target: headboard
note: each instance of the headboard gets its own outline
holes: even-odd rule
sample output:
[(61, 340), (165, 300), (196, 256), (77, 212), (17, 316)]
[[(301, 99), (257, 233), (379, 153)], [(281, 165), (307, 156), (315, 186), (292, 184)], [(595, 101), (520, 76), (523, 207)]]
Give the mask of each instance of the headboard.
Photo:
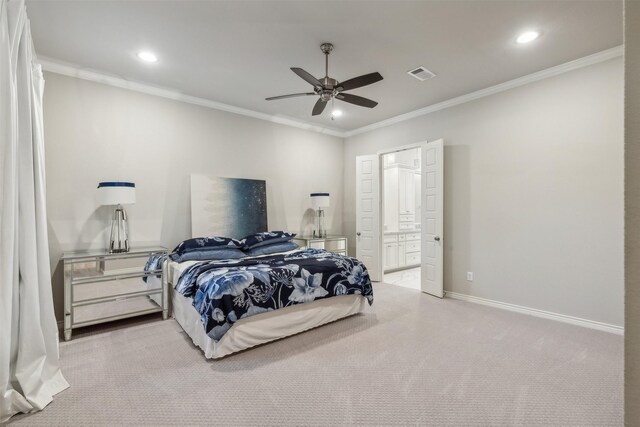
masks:
[(191, 231), (192, 237), (212, 236), (225, 236), (239, 239), (247, 235), (258, 232), (268, 231), (267, 218), (266, 181), (259, 180), (213, 177), (203, 175), (191, 174)]

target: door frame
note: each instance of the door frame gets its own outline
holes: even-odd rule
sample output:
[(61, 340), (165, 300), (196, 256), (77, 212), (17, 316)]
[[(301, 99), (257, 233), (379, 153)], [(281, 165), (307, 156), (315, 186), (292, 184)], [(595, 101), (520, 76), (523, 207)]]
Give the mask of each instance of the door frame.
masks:
[[(399, 146), (392, 147), (377, 151), (379, 167), (378, 172), (380, 181), (379, 190), (379, 197), (380, 202), (377, 207), (379, 220), (379, 238), (377, 243), (378, 247), (378, 253), (381, 258), (379, 261), (380, 269), (380, 276), (383, 282), (384, 278), (383, 254), (384, 236), (384, 209), (382, 209), (384, 201), (384, 187), (383, 183), (384, 171), (384, 160), (383, 156), (385, 155), (412, 149), (422, 149), (425, 144), (442, 139), (443, 138), (438, 138), (431, 141), (425, 140)], [(423, 273), (423, 265), (421, 261), (420, 270), (421, 268), (421, 278)], [(421, 250), (421, 260), (424, 255)], [(444, 182), (443, 184), (443, 192), (444, 190)]]

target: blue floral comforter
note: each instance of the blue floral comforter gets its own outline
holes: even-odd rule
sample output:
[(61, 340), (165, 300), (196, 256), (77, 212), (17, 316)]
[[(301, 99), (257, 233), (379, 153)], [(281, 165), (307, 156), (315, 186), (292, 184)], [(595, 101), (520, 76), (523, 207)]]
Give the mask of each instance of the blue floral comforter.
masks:
[(232, 260), (205, 261), (195, 264), (184, 271), (175, 285), (176, 290), (186, 297), (192, 297), (194, 306), (201, 316), (207, 335), (217, 342), (238, 319), (289, 306), (340, 295), (360, 294), (367, 298), (369, 304), (373, 304), (373, 291), (367, 269), (359, 259), (334, 254), (327, 251), (315, 249), (308, 249), (291, 254)]
[[(157, 253), (151, 255), (148, 259), (145, 265), (144, 270), (145, 272), (154, 271), (162, 269), (162, 263), (165, 257), (164, 253)], [(149, 276), (145, 276), (141, 279), (146, 283)], [(161, 276), (156, 276), (159, 277)]]

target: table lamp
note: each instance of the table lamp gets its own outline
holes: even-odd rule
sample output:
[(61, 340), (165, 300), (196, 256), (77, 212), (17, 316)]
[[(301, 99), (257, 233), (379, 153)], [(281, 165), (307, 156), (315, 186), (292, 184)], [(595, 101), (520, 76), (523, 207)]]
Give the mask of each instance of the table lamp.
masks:
[(135, 184), (130, 182), (110, 181), (112, 182), (102, 182), (98, 183), (99, 201), (101, 205), (116, 205), (111, 225), (109, 248), (109, 253), (120, 253), (129, 251), (127, 215), (122, 205), (127, 204), (131, 204), (136, 203)]
[(327, 233), (325, 228), (324, 219), (324, 209), (330, 206), (330, 193), (311, 193), (310, 195), (312, 202), (313, 207), (317, 214), (317, 229), (313, 233), (313, 237), (327, 237)]

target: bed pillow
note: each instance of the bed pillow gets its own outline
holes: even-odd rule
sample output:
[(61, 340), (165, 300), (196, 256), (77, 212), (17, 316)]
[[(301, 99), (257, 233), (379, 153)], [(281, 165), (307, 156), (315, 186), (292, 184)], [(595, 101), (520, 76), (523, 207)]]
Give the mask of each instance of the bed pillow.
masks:
[(294, 250), (299, 248), (299, 245), (293, 242), (278, 242), (276, 243), (268, 244), (252, 248), (244, 252), (246, 255), (251, 257), (265, 255), (287, 252)]
[(289, 241), (294, 238), (297, 234), (281, 231), (273, 231), (271, 232), (264, 232), (252, 234), (244, 237), (240, 242), (243, 250), (247, 250), (266, 245), (276, 243)]
[(214, 250), (193, 250), (179, 254), (175, 252), (168, 256), (175, 262), (194, 261), (215, 260), (238, 259), (248, 256), (241, 250), (236, 248), (219, 247)]
[(193, 238), (186, 240), (181, 243), (174, 249), (173, 253), (180, 255), (188, 252), (197, 251), (212, 251), (224, 249), (238, 249), (242, 247), (241, 243), (236, 239), (225, 237), (212, 236), (208, 237)]

